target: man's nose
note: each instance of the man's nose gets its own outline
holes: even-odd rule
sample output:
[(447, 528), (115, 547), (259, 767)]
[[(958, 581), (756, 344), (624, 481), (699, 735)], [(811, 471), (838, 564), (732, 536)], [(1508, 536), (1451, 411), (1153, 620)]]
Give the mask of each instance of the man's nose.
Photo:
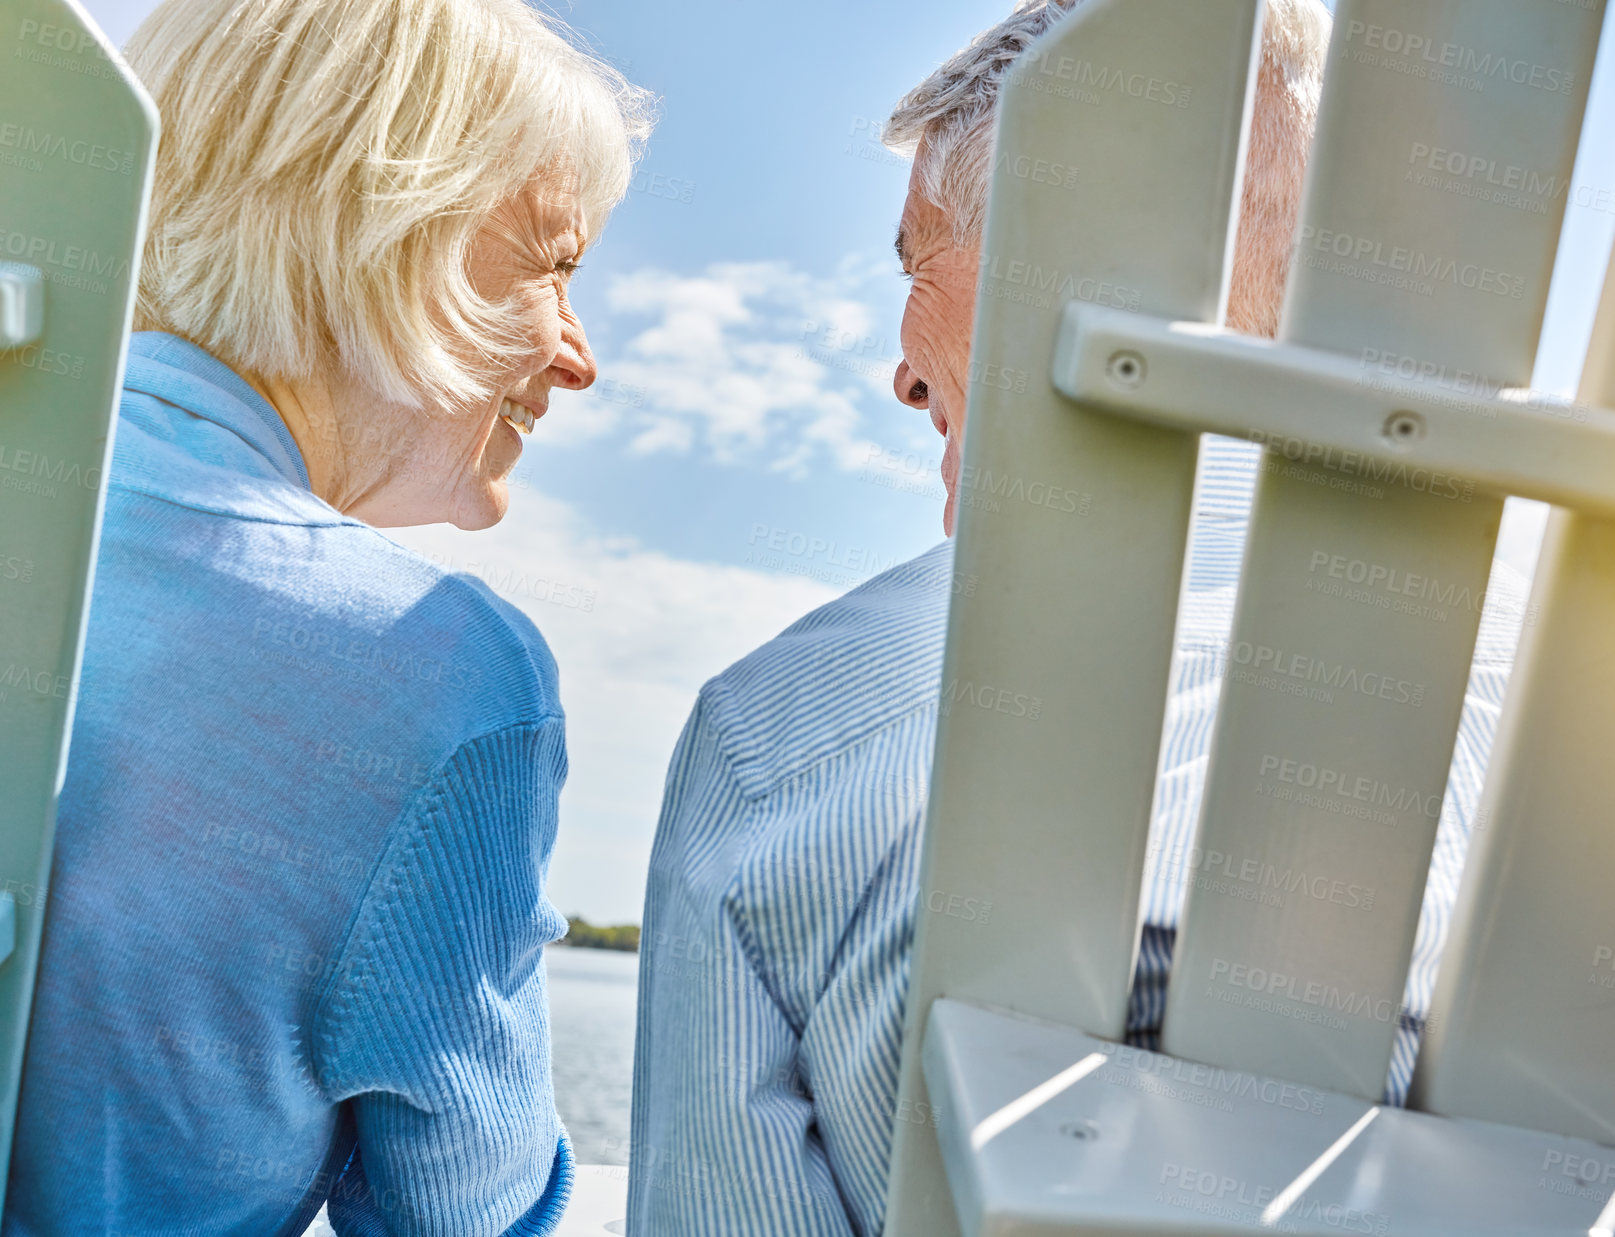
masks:
[(899, 363), (894, 380), (894, 390), (898, 400), (908, 406), (923, 410), (928, 408), (928, 391), (925, 383), (916, 376), (905, 358)]

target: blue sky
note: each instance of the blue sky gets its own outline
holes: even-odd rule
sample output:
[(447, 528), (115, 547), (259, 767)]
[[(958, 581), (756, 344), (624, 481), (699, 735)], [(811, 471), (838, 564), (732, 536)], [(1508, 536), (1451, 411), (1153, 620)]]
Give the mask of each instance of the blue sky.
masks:
[[(878, 144), (879, 125), (898, 96), (1009, 8), (1008, 0), (824, 0), (812, 5), (739, 5), (730, 0), (583, 0), (553, 10), (628, 76), (661, 96), (662, 119), (634, 187), (572, 285), (604, 379), (588, 396), (560, 396), (527, 444), (509, 519), (475, 536), (435, 527), (397, 537), (449, 566), (479, 573), (534, 616), (560, 660), (572, 763), (550, 892), (562, 911), (608, 920), (637, 920), (666, 761), (701, 682), (815, 605), (941, 540), (940, 441), (923, 415), (901, 407), (890, 392), (904, 291), (890, 247), (908, 168)], [(1585, 194), (1602, 208), (1570, 209), (1538, 382), (1558, 390), (1573, 388), (1615, 227), (1615, 194)], [(1600, 61), (1585, 149), (1615, 153), (1615, 79)], [(120, 44), (151, 5), (147, 0), (88, 0), (88, 9)], [(1529, 567), (1541, 510), (1518, 508), (1505, 534), (1510, 557)], [(1579, 170), (1578, 185), (1615, 188), (1615, 159), (1605, 153)], [(814, 548), (798, 555), (769, 553), (776, 529)]]

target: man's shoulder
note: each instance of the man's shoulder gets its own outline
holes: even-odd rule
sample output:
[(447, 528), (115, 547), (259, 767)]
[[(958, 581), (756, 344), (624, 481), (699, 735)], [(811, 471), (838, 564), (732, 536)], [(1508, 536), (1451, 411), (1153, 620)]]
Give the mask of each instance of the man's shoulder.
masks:
[(951, 542), (945, 542), (918, 557), (886, 571), (843, 596), (815, 610), (708, 682), (703, 688), (700, 707), (746, 794), (759, 795), (921, 709), (936, 706), (950, 600), (956, 586)]

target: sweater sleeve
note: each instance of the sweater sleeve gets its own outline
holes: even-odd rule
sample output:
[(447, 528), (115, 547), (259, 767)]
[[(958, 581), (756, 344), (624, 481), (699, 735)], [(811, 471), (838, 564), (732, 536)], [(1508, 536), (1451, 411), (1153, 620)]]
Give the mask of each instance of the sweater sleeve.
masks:
[(562, 720), (552, 719), (500, 730), (465, 743), (413, 800), (374, 876), (317, 1016), (313, 1039), (319, 1083), (330, 1097), (352, 1103), (358, 1145), (331, 1194), (331, 1223), (340, 1237), (525, 1237), (553, 1232), (570, 1192), (573, 1160), (553, 1100), (543, 946), (565, 935), (567, 924), (543, 894), (544, 880), (556, 833), (557, 797), (567, 769)]

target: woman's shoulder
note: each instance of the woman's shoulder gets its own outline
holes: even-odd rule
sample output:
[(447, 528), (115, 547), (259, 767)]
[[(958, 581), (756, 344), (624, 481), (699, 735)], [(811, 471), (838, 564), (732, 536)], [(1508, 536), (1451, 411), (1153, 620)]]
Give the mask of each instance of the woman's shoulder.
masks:
[(509, 717), (483, 719), (484, 725), (500, 720), (509, 723), (561, 715), (557, 663), (547, 641), (531, 617), (476, 575), (432, 560), (370, 527), (344, 529), (363, 563), (363, 574), (370, 583), (371, 601), (395, 641), (420, 649), (435, 650), (444, 662), (445, 679), (466, 686), (485, 708)]
[(563, 718), (556, 660), (534, 621), (477, 577), (448, 569), (393, 541), (377, 528), (354, 521), (315, 526), (240, 520), (197, 519), (182, 561), (169, 562), (168, 571), (179, 573), (170, 591), (236, 642), (278, 682), (288, 676), (311, 687), (310, 707), (337, 714), (330, 723), (344, 723), (346, 702), (396, 718), (415, 719), (428, 746), (451, 747), (476, 735)]

